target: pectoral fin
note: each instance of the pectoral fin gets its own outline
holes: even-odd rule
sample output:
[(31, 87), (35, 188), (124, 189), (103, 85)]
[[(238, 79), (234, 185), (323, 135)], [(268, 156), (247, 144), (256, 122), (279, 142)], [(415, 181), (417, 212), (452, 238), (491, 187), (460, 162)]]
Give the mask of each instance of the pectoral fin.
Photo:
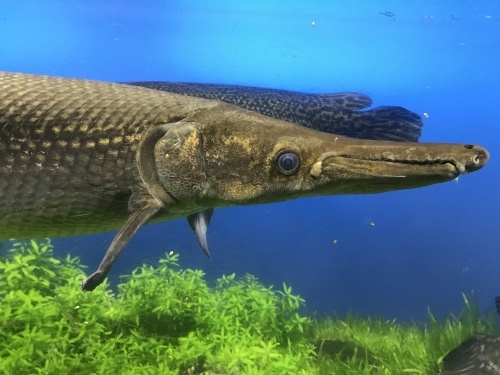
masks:
[(210, 260), (211, 257), (208, 248), (206, 233), (209, 224), (214, 211), (214, 208), (209, 208), (191, 215), (187, 216), (188, 223), (195, 234), (202, 249)]
[(143, 192), (137, 192), (131, 195), (129, 202), (129, 209), (130, 215), (124, 225), (117, 234), (113, 240), (99, 266), (97, 271), (84, 280), (81, 287), (83, 291), (92, 291), (103, 282), (110, 269), (124, 247), (141, 226), (151, 219), (164, 206), (150, 195)]

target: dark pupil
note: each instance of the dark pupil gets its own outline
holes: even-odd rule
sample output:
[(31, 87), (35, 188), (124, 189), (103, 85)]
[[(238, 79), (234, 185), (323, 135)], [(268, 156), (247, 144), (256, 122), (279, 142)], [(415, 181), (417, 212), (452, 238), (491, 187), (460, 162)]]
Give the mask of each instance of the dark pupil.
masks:
[(292, 172), (297, 168), (298, 164), (298, 158), (296, 154), (292, 153), (286, 153), (281, 155), (280, 154), (278, 161), (279, 168), (284, 172)]
[(282, 168), (287, 171), (289, 171), (293, 169), (294, 162), (290, 156), (284, 156), (286, 157), (282, 157)]

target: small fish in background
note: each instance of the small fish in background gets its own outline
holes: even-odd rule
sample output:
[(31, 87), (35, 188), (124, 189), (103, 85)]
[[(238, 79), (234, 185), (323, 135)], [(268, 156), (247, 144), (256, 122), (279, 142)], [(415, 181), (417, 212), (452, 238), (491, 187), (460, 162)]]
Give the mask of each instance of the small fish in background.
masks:
[(313, 29), (316, 25), (314, 21), (311, 23), (312, 28), (313, 26)]
[(387, 17), (395, 17), (395, 14), (389, 11), (385, 11), (387, 12), (380, 12), (378, 13)]
[(372, 221), (368, 224), (373, 227), (375, 226), (375, 223)]
[(333, 245), (335, 245), (339, 242), (338, 241), (336, 238), (333, 242)]
[(500, 296), (496, 296), (495, 299), (495, 303), (497, 314), (499, 314), (500, 316)]
[[(372, 99), (365, 95), (354, 93), (312, 94), (267, 88), (219, 84), (212, 84), (159, 81), (144, 81), (142, 82), (130, 82), (126, 84), (179, 94), (222, 101), (269, 116), (325, 132), (356, 138), (417, 142), (420, 137), (423, 124), (420, 116), (401, 107), (393, 106), (384, 106), (362, 111), (372, 105)], [(351, 119), (346, 123), (345, 118)]]
[(429, 119), (429, 114), (426, 112), (424, 112), (423, 115), (423, 117), (427, 119), (428, 117)]
[(389, 11), (385, 11), (387, 12), (379, 12), (380, 15), (383, 15), (387, 17), (393, 18), (393, 21), (395, 21), (395, 14)]

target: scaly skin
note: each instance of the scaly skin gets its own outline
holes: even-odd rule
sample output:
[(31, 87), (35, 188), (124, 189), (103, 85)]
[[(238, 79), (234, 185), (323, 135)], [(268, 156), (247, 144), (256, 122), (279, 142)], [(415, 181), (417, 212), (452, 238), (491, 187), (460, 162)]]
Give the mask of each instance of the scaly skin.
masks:
[(136, 155), (141, 137), (149, 127), (176, 121), (195, 109), (215, 107), (217, 103), (171, 95), (140, 88), (106, 83), (0, 72), (0, 238), (19, 237), (65, 236), (119, 229), (127, 217), (127, 206), (131, 193), (143, 187), (136, 163)]

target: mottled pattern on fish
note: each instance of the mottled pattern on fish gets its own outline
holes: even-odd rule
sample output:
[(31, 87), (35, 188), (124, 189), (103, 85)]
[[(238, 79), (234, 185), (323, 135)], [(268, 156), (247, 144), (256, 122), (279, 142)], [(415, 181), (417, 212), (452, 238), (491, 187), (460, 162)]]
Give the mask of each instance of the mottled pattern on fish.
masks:
[(456, 348), (449, 352), (443, 359), (444, 366), (441, 375), (500, 375), (500, 337), (484, 334), (475, 334), (463, 342)]
[(168, 93), (117, 84), (0, 72), (0, 202), (0, 238), (50, 236), (57, 236), (107, 231), (120, 228), (128, 215), (127, 206), (132, 192), (137, 190), (141, 184), (135, 161), (139, 139), (148, 127), (180, 120), (192, 108), (212, 107), (218, 103), (195, 98), (188, 100), (184, 97)]
[(404, 108), (396, 106), (383, 106), (365, 111), (359, 111), (372, 105), (372, 99), (366, 95), (354, 93), (312, 94), (282, 90), (232, 85), (192, 83), (160, 82), (130, 82), (126, 84), (145, 87), (179, 94), (223, 101), (268, 116), (295, 123), (321, 131), (357, 138), (366, 139), (417, 142), (421, 135), (422, 123), (420, 116)]

